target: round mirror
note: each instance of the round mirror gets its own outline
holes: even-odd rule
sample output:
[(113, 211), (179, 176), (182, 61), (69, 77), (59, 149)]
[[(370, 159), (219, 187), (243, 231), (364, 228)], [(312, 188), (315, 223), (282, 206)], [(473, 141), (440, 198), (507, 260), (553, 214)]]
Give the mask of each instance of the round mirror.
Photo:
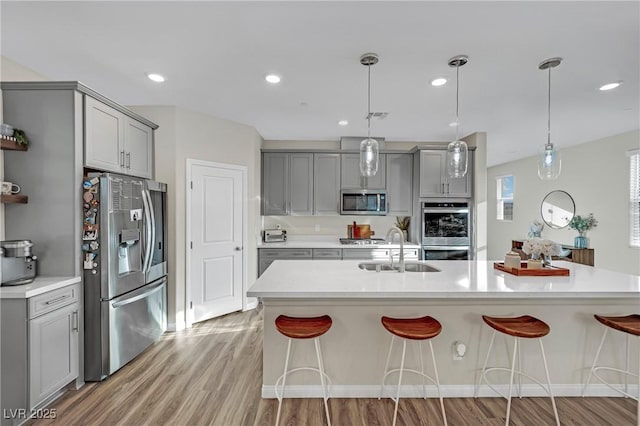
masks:
[(558, 229), (568, 226), (575, 214), (575, 204), (573, 199), (567, 192), (559, 190), (555, 190), (546, 195), (542, 202), (541, 209), (541, 214), (544, 222), (551, 228)]

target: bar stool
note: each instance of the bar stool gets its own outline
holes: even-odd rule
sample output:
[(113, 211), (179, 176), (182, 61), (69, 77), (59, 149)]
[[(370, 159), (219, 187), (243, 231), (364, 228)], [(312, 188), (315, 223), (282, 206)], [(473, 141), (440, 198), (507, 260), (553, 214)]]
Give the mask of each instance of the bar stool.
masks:
[[(544, 322), (534, 317), (527, 315), (516, 317), (509, 317), (503, 318), (495, 317), (491, 317), (483, 315), (482, 317), (485, 323), (494, 329), (485, 361), (476, 388), (475, 397), (477, 397), (480, 384), (484, 380), (489, 387), (501, 396), (508, 400), (505, 426), (509, 424), (512, 388), (513, 383), (514, 373), (517, 373), (519, 377), (524, 376), (528, 378), (546, 390), (550, 396), (557, 426), (560, 425), (559, 418), (555, 402), (551, 388), (550, 379), (543, 344), (541, 338), (547, 335), (550, 331), (549, 326)], [(547, 388), (537, 380), (519, 370), (515, 370), (516, 356), (519, 360), (520, 352), (518, 346), (518, 338), (538, 338), (547, 381)], [(514, 343), (513, 356), (511, 364), (511, 368), (499, 367), (487, 368), (487, 365), (497, 331), (514, 337)], [(505, 396), (490, 384), (485, 374), (492, 371), (510, 371), (509, 395)], [(520, 368), (520, 362), (518, 362), (518, 368)]]
[[(582, 396), (584, 397), (592, 375), (599, 379), (602, 383), (630, 398), (637, 400), (637, 421), (640, 426), (640, 353), (638, 359), (638, 374), (631, 373), (629, 365), (629, 343), (631, 335), (638, 336), (639, 350), (640, 352), (640, 315), (635, 314), (624, 316), (608, 316), (594, 315), (594, 318), (606, 327), (602, 337), (592, 366), (586, 383), (583, 389)], [(596, 365), (609, 328), (626, 333), (626, 357), (625, 370), (604, 366), (598, 366)], [(625, 386), (624, 391), (613, 386), (598, 375), (598, 370), (607, 370), (619, 372), (625, 374)], [(638, 377), (638, 396), (633, 396), (628, 393), (628, 376)]]
[[(396, 422), (400, 395), (400, 388), (402, 380), (403, 372), (410, 372), (423, 376), (423, 383), (424, 397), (426, 400), (426, 381), (427, 379), (436, 384), (438, 391), (444, 424), (447, 425), (446, 416), (440, 386), (437, 367), (434, 353), (432, 343), (430, 339), (440, 334), (442, 327), (440, 323), (435, 319), (429, 316), (418, 318), (414, 318), (402, 319), (383, 316), (381, 319), (382, 324), (392, 335), (385, 367), (385, 371), (382, 380), (379, 399), (382, 397), (386, 377), (390, 374), (399, 371), (398, 387), (396, 398), (391, 397), (395, 402), (393, 425), (395, 426)], [(421, 370), (405, 369), (404, 365), (406, 350), (407, 340), (411, 340), (416, 341), (419, 350)], [(403, 343), (401, 363), (399, 369), (388, 370), (391, 353), (394, 343), (395, 337), (401, 338)], [(429, 340), (429, 345), (434, 369), (435, 379), (425, 374), (422, 353), (422, 341)]]
[[(319, 317), (309, 317), (305, 318), (280, 315), (275, 319), (275, 325), (278, 331), (288, 338), (288, 344), (284, 368), (284, 373), (280, 376), (276, 382), (275, 387), (276, 396), (279, 401), (276, 422), (276, 426), (280, 423), (279, 422), (287, 375), (294, 372), (304, 370), (311, 370), (319, 373), (322, 387), (324, 404), (328, 425), (331, 425), (328, 407), (328, 393), (325, 387), (325, 378), (330, 383), (330, 378), (325, 374), (321, 351), (318, 338), (329, 330), (332, 325), (332, 319), (327, 314)], [(318, 365), (318, 369), (311, 367), (302, 367), (288, 370), (288, 366), (292, 342), (292, 339), (313, 339), (314, 341)], [(282, 394), (278, 395), (278, 385), (282, 380)]]

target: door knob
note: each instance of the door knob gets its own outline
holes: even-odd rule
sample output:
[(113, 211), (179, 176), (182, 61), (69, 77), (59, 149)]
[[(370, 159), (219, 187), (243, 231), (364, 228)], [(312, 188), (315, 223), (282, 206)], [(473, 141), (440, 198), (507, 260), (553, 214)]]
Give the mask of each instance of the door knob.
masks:
[(238, 246), (236, 248), (235, 246), (235, 251), (241, 251), (242, 249), (242, 247)]

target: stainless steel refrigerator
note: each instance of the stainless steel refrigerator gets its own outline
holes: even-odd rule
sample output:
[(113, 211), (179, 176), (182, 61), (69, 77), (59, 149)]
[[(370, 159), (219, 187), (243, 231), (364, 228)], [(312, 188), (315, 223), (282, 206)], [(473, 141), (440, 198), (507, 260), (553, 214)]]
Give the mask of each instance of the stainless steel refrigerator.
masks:
[(107, 173), (101, 174), (90, 173), (83, 180), (83, 197), (82, 262), (84, 271), (85, 327), (84, 351), (85, 355), (85, 381), (102, 381), (133, 359), (158, 339), (167, 329), (167, 265), (166, 184), (133, 177)]

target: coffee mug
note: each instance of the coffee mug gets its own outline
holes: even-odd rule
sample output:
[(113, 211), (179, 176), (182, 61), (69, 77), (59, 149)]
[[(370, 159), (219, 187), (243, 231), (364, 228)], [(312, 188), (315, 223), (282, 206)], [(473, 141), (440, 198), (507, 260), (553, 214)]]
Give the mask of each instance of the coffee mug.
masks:
[(11, 182), (1, 182), (1, 193), (5, 195), (16, 194), (18, 194), (21, 190), (20, 186)]

